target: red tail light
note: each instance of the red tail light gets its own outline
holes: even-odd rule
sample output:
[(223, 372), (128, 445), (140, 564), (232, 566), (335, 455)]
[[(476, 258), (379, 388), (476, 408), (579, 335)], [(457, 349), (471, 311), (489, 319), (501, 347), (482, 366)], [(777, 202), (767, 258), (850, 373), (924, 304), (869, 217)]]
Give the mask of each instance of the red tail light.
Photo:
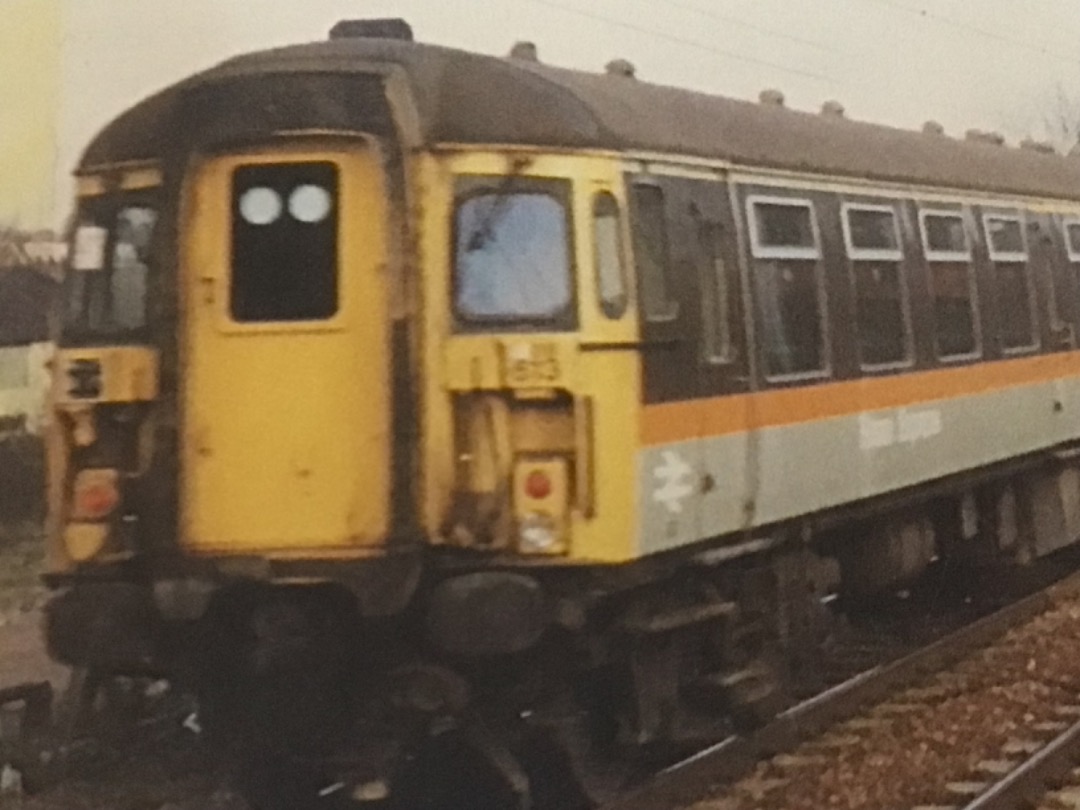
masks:
[(533, 470), (527, 477), (524, 486), (525, 494), (530, 498), (539, 500), (548, 497), (552, 491), (552, 482), (549, 476), (546, 472), (539, 470)]
[(73, 489), (72, 519), (85, 521), (104, 520), (120, 505), (120, 497), (117, 471), (105, 469), (82, 470), (76, 476)]

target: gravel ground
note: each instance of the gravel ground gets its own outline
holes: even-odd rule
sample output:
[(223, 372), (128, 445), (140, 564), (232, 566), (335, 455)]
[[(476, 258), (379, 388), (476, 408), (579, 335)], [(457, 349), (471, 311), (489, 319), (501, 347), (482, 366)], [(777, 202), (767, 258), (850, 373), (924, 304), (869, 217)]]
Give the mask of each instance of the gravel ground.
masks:
[[(33, 796), (11, 792), (0, 795), (0, 808), (27, 810), (245, 810), (246, 805), (225, 787), (225, 777), (196, 737), (177, 723), (155, 728), (151, 736), (142, 731), (137, 740), (121, 740), (110, 747), (95, 746), (94, 752), (70, 777)], [(68, 670), (50, 661), (43, 647), (41, 633), (41, 612), (48, 595), (37, 579), (43, 562), (40, 534), (34, 527), (0, 528), (0, 688), (28, 681), (48, 679), (59, 693), (67, 683)]]
[(0, 687), (13, 685), (24, 681), (49, 679), (58, 690), (66, 683), (67, 671), (49, 660), (42, 646), (40, 630), (41, 610), (47, 598), (47, 592), (40, 582), (38, 576), (41, 569), (43, 549), (39, 532), (32, 526), (0, 528)]
[(1062, 721), (1058, 707), (1080, 703), (1080, 596), (1061, 596), (1053, 609), (923, 684), (898, 695), (856, 719), (844, 722), (822, 737), (762, 764), (749, 776), (684, 810), (889, 810), (897, 808), (962, 803), (947, 791), (947, 783), (986, 780), (979, 764), (1001, 759), (1009, 744), (1040, 737), (1033, 727), (1043, 722)]
[[(179, 741), (171, 743), (159, 742), (150, 749), (140, 749), (138, 756), (129, 756), (108, 764), (98, 765), (92, 776), (66, 779), (54, 787), (35, 795), (21, 797), (11, 806), (24, 810), (246, 810), (247, 805), (227, 788), (206, 755)], [(0, 808), (7, 808), (0, 797)]]

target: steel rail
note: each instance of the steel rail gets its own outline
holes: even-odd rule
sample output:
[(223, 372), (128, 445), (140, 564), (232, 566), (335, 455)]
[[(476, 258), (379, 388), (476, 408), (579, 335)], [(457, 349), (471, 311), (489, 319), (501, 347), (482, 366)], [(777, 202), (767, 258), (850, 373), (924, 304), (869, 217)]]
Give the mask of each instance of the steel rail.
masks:
[(1053, 606), (1059, 595), (1080, 593), (1080, 571), (1048, 587), (996, 611), (898, 660), (872, 668), (789, 709), (767, 724), (751, 733), (733, 736), (659, 772), (628, 793), (604, 805), (603, 810), (653, 810), (698, 800), (709, 789), (735, 780), (748, 773), (762, 759), (790, 751), (844, 719), (927, 676), (952, 665), (974, 650), (988, 645), (1014, 627), (1029, 621)]
[(1028, 808), (1054, 784), (1060, 782), (1075, 766), (1080, 757), (1080, 722), (1077, 722), (985, 790), (964, 806), (962, 810), (1017, 810)]

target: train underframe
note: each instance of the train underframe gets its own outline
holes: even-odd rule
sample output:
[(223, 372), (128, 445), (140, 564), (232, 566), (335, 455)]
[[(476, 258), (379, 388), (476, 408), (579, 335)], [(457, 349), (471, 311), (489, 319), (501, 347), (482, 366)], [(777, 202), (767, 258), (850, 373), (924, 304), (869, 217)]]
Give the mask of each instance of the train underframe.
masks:
[(850, 604), (902, 587), (936, 562), (948, 559), (956, 576), (975, 567), (1022, 563), (1051, 552), (1080, 536), (1080, 473), (1062, 454), (1024, 469), (1000, 470), (952, 482), (874, 514), (838, 515), (623, 566), (568, 569), (493, 567), (490, 560), (431, 549), (401, 561), (399, 588), (409, 590), (402, 609), (378, 615), (342, 581), (276, 582), (234, 576), (162, 578), (128, 569), (121, 578), (69, 581), (48, 612), (48, 644), (57, 659), (99, 673), (165, 675), (196, 693), (204, 735), (230, 753), (241, 789), (255, 807), (354, 806), (384, 808), (586, 808), (604, 800), (656, 767), (771, 717), (791, 702), (793, 690), (820, 687), (826, 638), (835, 630), (830, 601)]

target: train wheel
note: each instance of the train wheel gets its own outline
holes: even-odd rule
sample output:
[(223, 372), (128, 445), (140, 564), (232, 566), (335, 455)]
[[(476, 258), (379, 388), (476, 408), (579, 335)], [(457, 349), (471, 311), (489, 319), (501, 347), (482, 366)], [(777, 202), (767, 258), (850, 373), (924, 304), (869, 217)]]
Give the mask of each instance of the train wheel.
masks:
[(563, 752), (545, 736), (524, 734), (515, 740), (512, 750), (503, 740), (484, 728), (475, 726), (442, 734), (432, 740), (417, 753), (395, 779), (389, 810), (581, 810), (587, 810), (594, 805), (585, 798)]
[(335, 785), (335, 778), (320, 764), (329, 760), (349, 729), (352, 719), (353, 652), (356, 642), (356, 624), (350, 601), (330, 588), (242, 588), (217, 602), (204, 620), (196, 677), (202, 725), (212, 743), (220, 745), (231, 761), (236, 789), (254, 810), (330, 810), (361, 806)]
[(288, 755), (263, 752), (242, 757), (234, 777), (234, 786), (252, 810), (349, 810), (372, 807), (353, 800), (347, 791), (338, 789), (331, 779), (325, 775), (316, 763), (303, 761)]
[(517, 760), (504, 747), (495, 745), (475, 733), (454, 731), (442, 734), (423, 747), (396, 778), (390, 806), (392, 810), (458, 810), (463, 807), (472, 810), (533, 810), (528, 794), (528, 779)]

